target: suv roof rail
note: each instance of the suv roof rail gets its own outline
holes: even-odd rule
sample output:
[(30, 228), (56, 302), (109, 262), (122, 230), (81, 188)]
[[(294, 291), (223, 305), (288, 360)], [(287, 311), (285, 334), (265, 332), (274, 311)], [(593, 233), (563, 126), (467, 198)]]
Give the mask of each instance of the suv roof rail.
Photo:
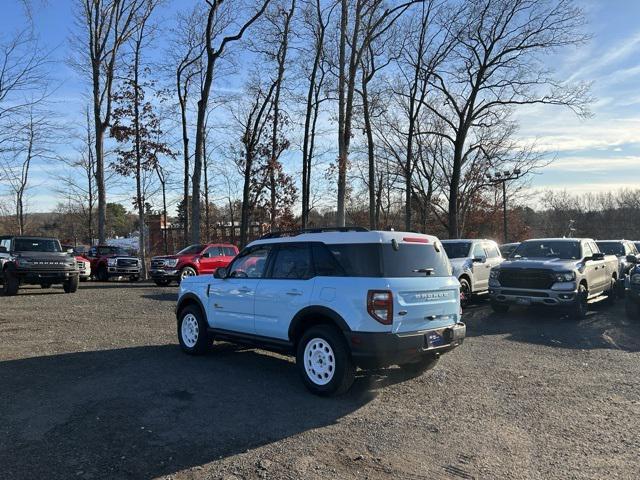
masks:
[(335, 232), (366, 232), (370, 231), (366, 227), (352, 226), (346, 227), (323, 227), (292, 230), (285, 230), (270, 232), (260, 237), (259, 240), (287, 237), (291, 237), (303, 234), (312, 233)]

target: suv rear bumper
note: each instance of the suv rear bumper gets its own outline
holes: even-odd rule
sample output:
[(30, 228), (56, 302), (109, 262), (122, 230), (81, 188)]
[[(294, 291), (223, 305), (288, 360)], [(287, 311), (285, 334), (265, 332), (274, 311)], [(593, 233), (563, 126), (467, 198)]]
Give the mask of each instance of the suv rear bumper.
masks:
[[(466, 335), (466, 325), (461, 322), (449, 326), (437, 329), (397, 334), (379, 332), (352, 332), (346, 333), (348, 342), (350, 346), (354, 363), (363, 368), (379, 368), (391, 365), (409, 363), (414, 362), (425, 356), (436, 356), (449, 351), (462, 344)], [(443, 337), (444, 343), (429, 347), (428, 335), (436, 333)]]

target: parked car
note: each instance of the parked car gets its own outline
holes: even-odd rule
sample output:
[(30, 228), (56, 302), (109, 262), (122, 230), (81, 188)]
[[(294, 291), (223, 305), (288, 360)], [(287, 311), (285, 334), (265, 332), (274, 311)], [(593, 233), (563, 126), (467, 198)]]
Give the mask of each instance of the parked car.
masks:
[(596, 242), (600, 251), (608, 255), (614, 255), (619, 259), (618, 282), (618, 292), (620, 297), (624, 296), (625, 290), (625, 282), (629, 272), (635, 265), (636, 262), (630, 262), (629, 259), (631, 257), (635, 258), (639, 253), (634, 243), (627, 240), (600, 240)]
[(88, 280), (91, 276), (91, 264), (89, 260), (83, 257), (81, 252), (85, 251), (81, 245), (82, 250), (79, 250), (77, 246), (67, 245), (62, 245), (62, 249), (70, 253), (74, 252), (76, 261), (79, 272), (79, 277), (80, 281), (84, 281)]
[(495, 241), (483, 239), (456, 239), (454, 240), (443, 240), (442, 243), (453, 268), (453, 273), (460, 282), (461, 300), (463, 307), (467, 305), (471, 298), (475, 295), (484, 294), (488, 292), (489, 275), (491, 268), (500, 264), (504, 260)]
[(16, 295), (21, 285), (28, 284), (40, 285), (44, 288), (48, 288), (55, 284), (62, 284), (65, 293), (73, 293), (77, 291), (79, 279), (76, 261), (72, 255), (64, 252), (58, 240), (54, 238), (25, 236), (2, 236), (0, 240), (0, 252), (3, 256), (0, 280), (2, 282), (4, 295)]
[(212, 243), (192, 245), (173, 255), (152, 257), (150, 274), (155, 283), (160, 286), (165, 286), (174, 281), (179, 282), (186, 277), (207, 274), (213, 274), (219, 267), (226, 267), (237, 254), (238, 250), (235, 245), (227, 244)]
[(505, 259), (512, 255), (513, 253), (520, 244), (520, 242), (516, 242), (514, 243), (509, 243), (503, 244), (499, 246), (499, 249), (502, 255)]
[(103, 245), (99, 245), (90, 248), (84, 257), (91, 262), (91, 270), (92, 274), (97, 280), (105, 282), (114, 277), (128, 277), (130, 281), (134, 282), (140, 279), (141, 262), (138, 258), (127, 253), (123, 248), (119, 247)]
[(512, 304), (523, 305), (541, 305), (564, 309), (574, 318), (584, 318), (588, 309), (588, 301), (604, 295), (612, 304), (615, 300), (618, 275), (618, 259), (613, 255), (606, 255), (600, 251), (596, 243), (592, 239), (550, 238), (523, 241), (510, 258), (491, 270), (489, 290), (492, 309), (499, 313), (506, 313)]
[(627, 317), (631, 320), (640, 320), (640, 263), (636, 257), (631, 257), (627, 260), (635, 265), (630, 269), (626, 284), (625, 307)]
[(186, 277), (180, 286), (177, 308), (177, 333), (181, 348), (188, 354), (202, 354), (214, 339), (245, 343), (294, 355), (303, 382), (310, 391), (319, 395), (330, 395), (345, 392), (352, 385), (356, 368), (380, 367), (396, 364), (415, 373), (434, 367), (440, 355), (460, 345), (465, 337), (466, 327), (460, 320), (459, 282), (451, 274), (450, 263), (437, 237), (413, 233), (339, 229), (328, 231), (320, 229), (285, 235), (271, 234), (248, 245), (227, 268), (218, 268), (214, 276)]

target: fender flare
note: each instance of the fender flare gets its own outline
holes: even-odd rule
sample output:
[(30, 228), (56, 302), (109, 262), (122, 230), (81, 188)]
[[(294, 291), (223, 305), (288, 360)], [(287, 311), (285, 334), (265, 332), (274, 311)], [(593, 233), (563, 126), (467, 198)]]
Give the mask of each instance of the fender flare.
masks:
[(181, 296), (176, 305), (175, 314), (176, 312), (176, 320), (179, 320), (178, 316), (181, 310), (186, 303), (196, 303), (201, 310), (208, 325), (207, 311), (202, 301), (195, 293), (188, 292)]
[(312, 317), (324, 317), (329, 319), (334, 322), (339, 329), (345, 333), (351, 332), (351, 330), (344, 318), (336, 312), (328, 307), (317, 305), (312, 305), (304, 308), (297, 313), (293, 318), (290, 323), (288, 331), (288, 338), (292, 341), (305, 318)]

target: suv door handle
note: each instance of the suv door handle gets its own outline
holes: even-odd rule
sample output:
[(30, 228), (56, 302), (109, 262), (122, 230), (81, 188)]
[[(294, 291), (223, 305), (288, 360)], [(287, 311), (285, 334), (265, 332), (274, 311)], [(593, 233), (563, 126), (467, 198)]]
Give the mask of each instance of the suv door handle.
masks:
[(296, 296), (304, 295), (303, 294), (303, 292), (299, 290), (295, 289), (294, 289), (286, 292), (287, 295)]

